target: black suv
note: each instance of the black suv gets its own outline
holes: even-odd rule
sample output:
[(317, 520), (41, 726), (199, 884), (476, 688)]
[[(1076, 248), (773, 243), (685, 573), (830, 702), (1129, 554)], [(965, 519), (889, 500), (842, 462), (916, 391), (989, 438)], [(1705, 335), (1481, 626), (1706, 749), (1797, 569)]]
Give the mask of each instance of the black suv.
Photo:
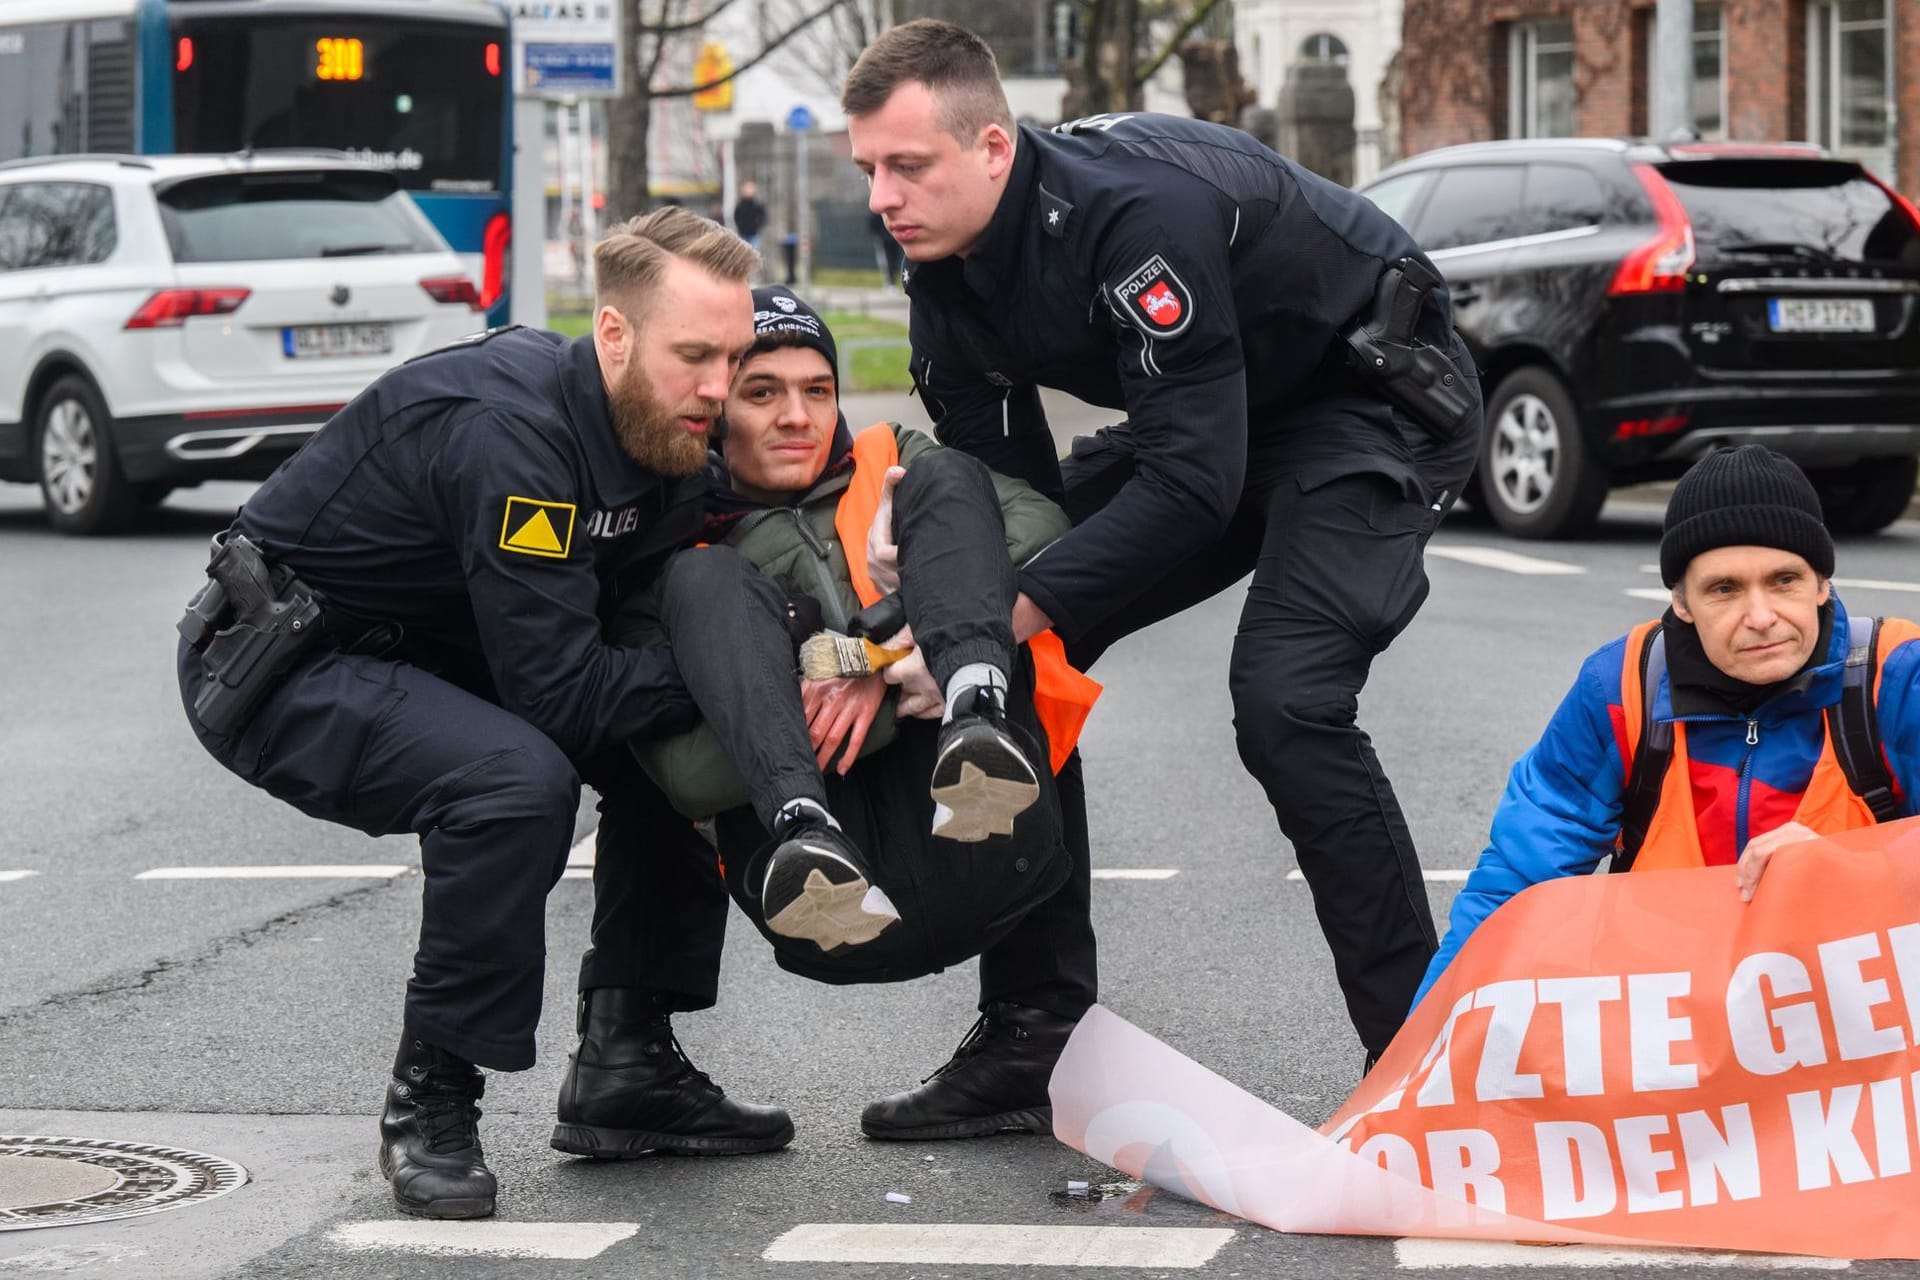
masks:
[(1676, 475), (1708, 449), (1759, 442), (1797, 459), (1814, 480), (1834, 532), (1873, 532), (1896, 520), (1913, 496), (1920, 448), (1920, 216), (1913, 205), (1857, 164), (1798, 144), (1652, 144), (1611, 139), (1540, 139), (1473, 144), (1437, 150), (1394, 165), (1363, 191), (1410, 230), (1450, 281), (1455, 320), (1484, 373), (1487, 433), (1469, 498), (1512, 535), (1542, 538), (1576, 536), (1590, 528), (1610, 488)]

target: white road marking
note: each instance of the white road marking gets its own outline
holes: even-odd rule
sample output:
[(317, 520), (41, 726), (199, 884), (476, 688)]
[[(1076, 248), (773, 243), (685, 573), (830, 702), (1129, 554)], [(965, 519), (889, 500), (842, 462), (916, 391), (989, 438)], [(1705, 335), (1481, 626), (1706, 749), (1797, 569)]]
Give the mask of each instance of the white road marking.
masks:
[(1402, 1269), (1525, 1267), (1546, 1268), (1596, 1268), (1614, 1271), (1629, 1268), (1738, 1268), (1744, 1270), (1804, 1270), (1833, 1271), (1850, 1269), (1851, 1260), (1819, 1257), (1706, 1251), (1689, 1249), (1633, 1248), (1590, 1245), (1534, 1245), (1506, 1242), (1408, 1238), (1395, 1241), (1396, 1263)]
[(1668, 590), (1661, 588), (1625, 588), (1624, 594), (1633, 598), (1665, 603), (1671, 603), (1671, 594)]
[(591, 880), (594, 869), (590, 866), (583, 867), (570, 865), (563, 873), (561, 879), (566, 880)]
[(595, 862), (595, 854), (597, 830), (586, 833), (571, 849), (567, 864), (568, 868), (592, 867)]
[(1114, 1267), (1190, 1269), (1204, 1266), (1236, 1233), (1228, 1228), (1133, 1228), (975, 1224), (817, 1224), (799, 1224), (774, 1241), (761, 1256), (768, 1261), (942, 1265), (996, 1265), (1023, 1269), (1047, 1266)]
[(1179, 874), (1179, 869), (1099, 868), (1090, 870), (1091, 879), (1102, 880), (1145, 880), (1154, 881), (1171, 879)]
[(1498, 548), (1479, 546), (1433, 545), (1427, 546), (1427, 554), (1478, 566), (1528, 576), (1586, 574), (1587, 568), (1578, 565), (1528, 556)]
[(355, 864), (327, 865), (308, 865), (184, 867), (168, 867), (152, 869), (135, 876), (136, 880), (276, 879), (341, 878), (392, 878), (412, 873), (413, 868), (403, 865)]
[(426, 1254), (580, 1260), (589, 1260), (639, 1232), (639, 1223), (374, 1221), (339, 1225), (329, 1235), (333, 1243), (354, 1250), (395, 1250)]
[(0, 870), (0, 883), (20, 881), (38, 874), (35, 870)]
[[(1471, 869), (1442, 869), (1424, 868), (1422, 877), (1429, 882), (1446, 882), (1453, 883), (1464, 882), (1470, 874)], [(1291, 881), (1304, 881), (1306, 877), (1302, 871), (1296, 869), (1287, 873), (1286, 880)]]

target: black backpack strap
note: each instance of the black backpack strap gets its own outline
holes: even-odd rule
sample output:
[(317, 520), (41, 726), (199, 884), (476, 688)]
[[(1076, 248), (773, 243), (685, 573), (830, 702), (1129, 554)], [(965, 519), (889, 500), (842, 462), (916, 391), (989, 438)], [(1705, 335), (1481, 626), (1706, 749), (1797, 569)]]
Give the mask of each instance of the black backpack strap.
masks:
[(1848, 649), (1840, 699), (1826, 710), (1827, 732), (1851, 790), (1865, 802), (1878, 823), (1890, 822), (1900, 816), (1892, 778), (1886, 766), (1877, 729), (1877, 715), (1873, 688), (1878, 668), (1875, 658), (1880, 628), (1880, 618), (1849, 619)]
[(1640, 660), (1642, 704), (1640, 738), (1634, 749), (1624, 796), (1620, 844), (1610, 860), (1609, 873), (1619, 874), (1630, 870), (1645, 839), (1661, 798), (1665, 776), (1673, 754), (1673, 725), (1655, 718), (1654, 712), (1657, 694), (1666, 670), (1664, 629), (1656, 627), (1643, 645)]

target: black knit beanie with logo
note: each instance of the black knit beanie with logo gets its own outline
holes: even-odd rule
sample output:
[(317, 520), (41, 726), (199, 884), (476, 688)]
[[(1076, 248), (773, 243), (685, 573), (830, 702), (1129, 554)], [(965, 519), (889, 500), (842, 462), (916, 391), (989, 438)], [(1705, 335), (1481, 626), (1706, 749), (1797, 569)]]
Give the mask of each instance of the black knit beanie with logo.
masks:
[(1713, 452), (1698, 461), (1679, 479), (1666, 508), (1660, 552), (1661, 580), (1669, 587), (1680, 581), (1693, 557), (1726, 546), (1763, 546), (1792, 552), (1805, 559), (1817, 575), (1825, 579), (1833, 574), (1835, 555), (1816, 491), (1804, 472), (1791, 460), (1758, 444)]
[(832, 333), (815, 310), (783, 286), (774, 285), (753, 289), (756, 342), (749, 352), (749, 356), (788, 346), (807, 347), (821, 352), (838, 380), (837, 347)]

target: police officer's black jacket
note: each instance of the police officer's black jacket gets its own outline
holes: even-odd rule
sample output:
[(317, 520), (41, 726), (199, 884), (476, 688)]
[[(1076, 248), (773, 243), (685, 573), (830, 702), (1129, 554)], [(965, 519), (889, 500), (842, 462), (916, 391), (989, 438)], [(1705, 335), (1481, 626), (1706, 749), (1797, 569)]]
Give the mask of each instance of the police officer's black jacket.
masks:
[(346, 406), (244, 504), (234, 527), (325, 597), (329, 631), (343, 639), (374, 623), (398, 623), (404, 633), (396, 653), (490, 698), (535, 725), (576, 759), (614, 742), (688, 728), (695, 716), (668, 650), (607, 646), (600, 637), (615, 597), (643, 583), (699, 529), (707, 483), (703, 476), (670, 482), (633, 461), (617, 442), (593, 341), (513, 327), (479, 336), (397, 367)]
[[(1239, 499), (1251, 442), (1265, 465), (1294, 467), (1304, 484), (1362, 470), (1380, 471), (1419, 494), (1420, 461), (1431, 448), (1460, 452), (1455, 442), (1432, 442), (1347, 371), (1342, 331), (1369, 305), (1384, 267), (1419, 250), (1407, 233), (1368, 200), (1296, 166), (1239, 130), (1177, 117), (1135, 114), (1089, 118), (1052, 133), (1021, 127), (1009, 181), (986, 232), (965, 259), (949, 258), (914, 267), (909, 280), (914, 374), (942, 443), (965, 449), (1058, 499), (1060, 482), (1036, 387), (1057, 387), (1093, 404), (1126, 409), (1137, 452), (1135, 476), (1110, 503), (1022, 571), (1021, 586), (1069, 638), (1079, 634), (1220, 536)], [(1444, 348), (1453, 342), (1444, 296), (1422, 319), (1421, 339)]]

